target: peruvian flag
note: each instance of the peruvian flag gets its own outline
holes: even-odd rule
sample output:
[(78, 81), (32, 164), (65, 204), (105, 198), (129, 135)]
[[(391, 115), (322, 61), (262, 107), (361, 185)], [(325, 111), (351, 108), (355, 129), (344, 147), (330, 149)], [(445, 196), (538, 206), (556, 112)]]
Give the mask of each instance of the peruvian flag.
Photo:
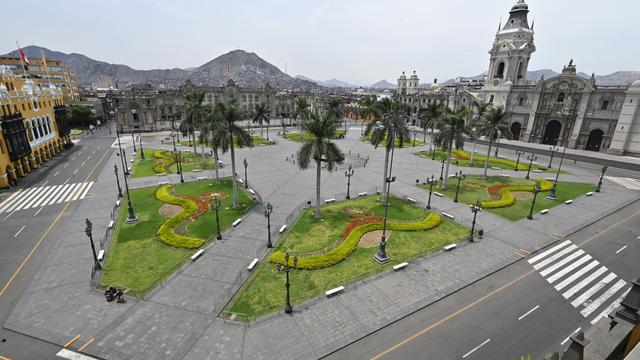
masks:
[(29, 61), (27, 57), (18, 45), (19, 55), (24, 65), (28, 66), (30, 65)]

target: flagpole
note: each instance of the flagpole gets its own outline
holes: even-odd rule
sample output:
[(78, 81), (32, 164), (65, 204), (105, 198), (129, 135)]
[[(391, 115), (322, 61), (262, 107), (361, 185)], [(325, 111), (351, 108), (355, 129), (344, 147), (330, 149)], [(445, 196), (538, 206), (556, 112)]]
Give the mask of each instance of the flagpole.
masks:
[(25, 65), (23, 59), (21, 55), (22, 52), (17, 41), (16, 40), (16, 44), (18, 48), (19, 52), (19, 58), (20, 58), (23, 69), (23, 73), (28, 76)]
[(41, 50), (42, 60), (42, 64), (45, 68), (48, 79), (49, 86), (51, 89), (51, 78), (45, 56), (44, 51), (45, 50)]

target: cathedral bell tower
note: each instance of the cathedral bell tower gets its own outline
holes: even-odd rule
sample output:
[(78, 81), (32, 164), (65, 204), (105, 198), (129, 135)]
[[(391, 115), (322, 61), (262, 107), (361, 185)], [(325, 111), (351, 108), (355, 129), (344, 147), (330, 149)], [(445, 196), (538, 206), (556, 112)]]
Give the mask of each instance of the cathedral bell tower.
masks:
[(528, 11), (528, 5), (522, 0), (518, 0), (509, 13), (509, 17), (504, 26), (499, 25), (492, 47), (489, 52), (490, 56), (490, 62), (483, 92), (486, 101), (495, 103), (503, 106), (507, 100), (508, 93), (512, 85), (517, 85), (526, 81), (526, 75), (531, 54), (535, 51), (533, 25), (529, 26), (527, 17)]

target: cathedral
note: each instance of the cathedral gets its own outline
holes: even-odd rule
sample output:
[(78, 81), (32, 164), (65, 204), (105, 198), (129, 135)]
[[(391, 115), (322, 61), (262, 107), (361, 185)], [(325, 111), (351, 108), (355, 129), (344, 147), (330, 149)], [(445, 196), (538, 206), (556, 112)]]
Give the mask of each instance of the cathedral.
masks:
[(628, 86), (605, 86), (597, 84), (594, 75), (589, 78), (584, 78), (576, 74), (576, 65), (572, 60), (563, 67), (561, 74), (547, 79), (527, 80), (526, 76), (531, 56), (536, 50), (534, 43), (534, 24), (529, 25), (528, 16), (529, 9), (524, 0), (518, 0), (509, 13), (509, 18), (504, 25), (500, 24), (490, 51), (490, 61), (484, 85), (477, 95), (480, 100), (504, 107), (510, 113), (512, 138), (527, 142), (557, 145), (621, 155), (640, 156), (640, 80)]

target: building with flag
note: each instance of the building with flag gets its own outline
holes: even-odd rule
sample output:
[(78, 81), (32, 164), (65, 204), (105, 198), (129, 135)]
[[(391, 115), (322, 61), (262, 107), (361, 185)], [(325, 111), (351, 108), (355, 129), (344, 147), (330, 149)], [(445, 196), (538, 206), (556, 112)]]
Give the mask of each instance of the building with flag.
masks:
[[(26, 74), (38, 87), (47, 88), (51, 85), (58, 87), (62, 91), (62, 95), (65, 102), (78, 99), (79, 95), (75, 73), (72, 69), (66, 67), (62, 61), (42, 58), (26, 58), (27, 62), (25, 64)], [(21, 57), (7, 56), (0, 56), (0, 64), (5, 66), (12, 70), (15, 75), (21, 77), (25, 77)]]
[[(21, 64), (19, 72), (6, 65), (0, 65), (0, 188), (4, 188), (17, 185), (20, 179), (66, 148), (72, 145), (68, 123), (63, 91), (53, 83), (45, 85), (35, 79), (22, 77), (23, 73)], [(32, 66), (35, 61), (30, 59)]]

